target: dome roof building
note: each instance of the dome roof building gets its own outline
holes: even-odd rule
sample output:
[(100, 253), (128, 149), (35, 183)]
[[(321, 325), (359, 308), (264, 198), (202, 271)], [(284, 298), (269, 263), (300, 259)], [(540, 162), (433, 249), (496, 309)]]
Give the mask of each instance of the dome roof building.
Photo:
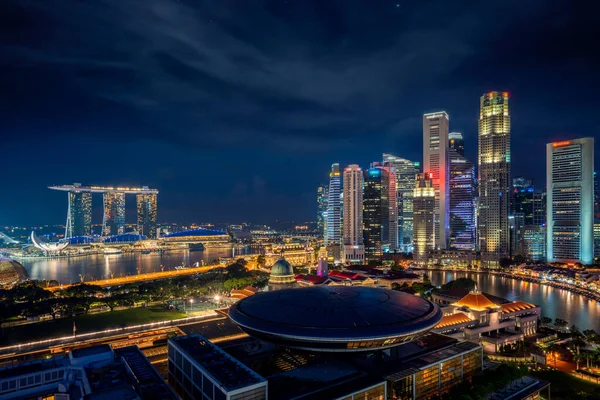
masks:
[(271, 268), (270, 276), (269, 281), (269, 286), (271, 290), (274, 290), (286, 288), (295, 287), (296, 284), (295, 276), (292, 265), (282, 257), (275, 262)]
[(0, 287), (7, 286), (11, 286), (18, 283), (28, 280), (29, 278), (28, 274), (24, 267), (19, 263), (11, 259), (7, 258), (0, 257)]

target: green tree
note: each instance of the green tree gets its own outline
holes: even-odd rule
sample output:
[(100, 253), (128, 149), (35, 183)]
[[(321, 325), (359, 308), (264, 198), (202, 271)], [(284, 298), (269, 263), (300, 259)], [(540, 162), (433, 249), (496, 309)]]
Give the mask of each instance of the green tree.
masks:
[(259, 268), (260, 268), (264, 267), (266, 263), (266, 259), (264, 255), (263, 254), (259, 254), (257, 258), (257, 264)]
[(540, 319), (542, 324), (545, 325), (550, 325), (552, 323), (553, 319), (549, 317), (543, 316)]
[(476, 282), (473, 280), (469, 278), (463, 277), (446, 283), (446, 284), (442, 285), (442, 289), (444, 290), (457, 289), (461, 289), (465, 290), (470, 291), (474, 290), (476, 286)]
[(568, 326), (568, 321), (565, 320), (560, 318), (556, 318), (554, 321), (554, 323), (555, 327), (560, 328), (558, 329), (564, 328)]

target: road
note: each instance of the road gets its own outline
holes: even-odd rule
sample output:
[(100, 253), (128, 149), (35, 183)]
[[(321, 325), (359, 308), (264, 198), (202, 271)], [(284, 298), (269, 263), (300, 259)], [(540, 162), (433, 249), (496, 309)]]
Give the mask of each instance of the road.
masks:
[[(147, 273), (129, 276), (85, 282), (87, 283), (103, 287), (108, 287), (121, 285), (131, 283), (157, 280), (175, 277), (195, 274), (207, 272), (215, 268), (224, 267), (220, 264), (213, 265), (191, 268), (179, 269), (175, 270)], [(48, 287), (47, 290), (54, 291), (65, 289), (72, 285), (67, 284), (58, 286)]]

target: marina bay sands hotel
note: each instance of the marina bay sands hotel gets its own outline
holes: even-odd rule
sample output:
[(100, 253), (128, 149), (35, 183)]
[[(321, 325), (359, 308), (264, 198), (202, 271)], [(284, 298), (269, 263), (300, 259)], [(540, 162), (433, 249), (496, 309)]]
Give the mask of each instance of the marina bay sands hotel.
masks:
[(150, 238), (156, 238), (157, 222), (157, 202), (158, 190), (144, 186), (140, 188), (116, 187), (82, 186), (79, 182), (71, 185), (49, 186), (49, 189), (68, 192), (68, 208), (65, 237), (70, 238), (80, 236), (90, 236), (92, 225), (92, 193), (99, 193), (103, 194), (103, 213), (102, 236), (110, 236), (124, 233), (125, 225), (125, 195), (135, 195), (137, 204), (137, 225), (139, 233)]

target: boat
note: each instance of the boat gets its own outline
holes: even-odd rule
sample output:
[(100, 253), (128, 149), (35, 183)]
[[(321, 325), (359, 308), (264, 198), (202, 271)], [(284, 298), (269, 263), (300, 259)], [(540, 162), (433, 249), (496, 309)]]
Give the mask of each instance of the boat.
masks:
[(108, 247), (103, 249), (105, 255), (120, 254), (122, 253), (121, 249), (116, 248), (112, 248)]
[(150, 254), (151, 252), (151, 250), (143, 250), (142, 249), (141, 254)]
[(184, 270), (189, 268), (187, 267), (183, 264), (179, 266), (175, 266), (175, 270)]
[(197, 251), (203, 251), (205, 250), (205, 246), (201, 243), (192, 243), (190, 244), (189, 245), (189, 250), (190, 252)]

